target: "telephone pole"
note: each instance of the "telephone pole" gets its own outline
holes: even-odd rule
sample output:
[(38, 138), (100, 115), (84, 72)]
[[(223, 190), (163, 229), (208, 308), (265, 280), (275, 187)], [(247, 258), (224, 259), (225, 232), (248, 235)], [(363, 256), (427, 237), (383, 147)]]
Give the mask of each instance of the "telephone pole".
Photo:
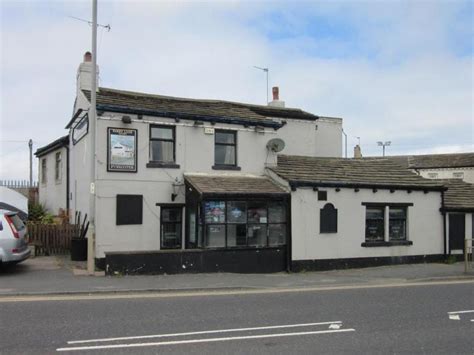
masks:
[(33, 181), (32, 164), (33, 159), (32, 157), (32, 153), (33, 143), (32, 139), (29, 139), (28, 143), (29, 149), (29, 186), (30, 188), (33, 187)]

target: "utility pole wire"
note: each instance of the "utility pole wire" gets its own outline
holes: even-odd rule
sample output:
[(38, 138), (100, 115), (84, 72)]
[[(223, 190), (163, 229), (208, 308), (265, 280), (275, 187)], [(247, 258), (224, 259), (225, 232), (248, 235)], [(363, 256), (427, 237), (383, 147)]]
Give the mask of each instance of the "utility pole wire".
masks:
[[(87, 23), (92, 26), (94, 22), (73, 16), (67, 16), (70, 18)], [(110, 33), (111, 28), (110, 24), (104, 25), (100, 24), (96, 24), (97, 27), (102, 27), (106, 29), (108, 33), (109, 31)]]

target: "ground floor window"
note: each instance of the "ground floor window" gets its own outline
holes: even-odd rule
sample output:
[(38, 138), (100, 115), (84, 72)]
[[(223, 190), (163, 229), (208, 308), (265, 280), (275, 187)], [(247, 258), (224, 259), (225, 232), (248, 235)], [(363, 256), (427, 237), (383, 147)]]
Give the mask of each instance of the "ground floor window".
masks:
[(161, 249), (180, 249), (182, 244), (182, 207), (161, 207), (161, 243)]
[[(393, 205), (370, 205), (366, 204), (366, 223), (365, 242), (381, 242), (385, 241), (394, 242), (407, 240), (407, 206)], [(385, 230), (388, 229), (388, 240), (385, 240)]]
[(196, 225), (192, 220), (196, 217), (195, 212), (196, 208), (190, 207), (190, 224), (194, 227), (189, 229), (188, 242), (189, 247), (214, 248), (263, 247), (272, 247), (286, 244), (287, 232), (287, 218), (286, 203), (282, 201), (248, 200), (210, 200), (202, 202), (201, 214)]

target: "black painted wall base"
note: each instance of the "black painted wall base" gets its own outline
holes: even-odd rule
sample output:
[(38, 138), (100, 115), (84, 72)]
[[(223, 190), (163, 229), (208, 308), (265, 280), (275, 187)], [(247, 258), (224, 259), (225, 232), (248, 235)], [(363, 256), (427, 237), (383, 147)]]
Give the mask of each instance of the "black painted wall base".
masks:
[(140, 274), (169, 274), (226, 272), (237, 273), (271, 273), (284, 271), (287, 269), (286, 248), (282, 247), (280, 248), (250, 249), (208, 250), (174, 250), (143, 252), (116, 252), (106, 253), (105, 264), (106, 274), (111, 275)]
[(416, 263), (443, 262), (447, 257), (441, 254), (439, 255), (419, 255), (411, 256), (389, 257), (352, 258), (342, 259), (329, 259), (292, 261), (291, 271), (295, 272), (308, 271), (319, 271), (339, 269), (359, 268), (380, 266)]

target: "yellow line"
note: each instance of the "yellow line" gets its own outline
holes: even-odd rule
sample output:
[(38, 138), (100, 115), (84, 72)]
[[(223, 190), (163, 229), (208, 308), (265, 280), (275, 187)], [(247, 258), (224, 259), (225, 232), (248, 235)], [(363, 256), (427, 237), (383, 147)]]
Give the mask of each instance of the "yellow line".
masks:
[(409, 282), (404, 283), (361, 285), (346, 285), (322, 287), (275, 288), (269, 289), (241, 290), (223, 290), (183, 291), (160, 292), (156, 291), (121, 293), (102, 293), (62, 295), (48, 295), (0, 296), (0, 303), (27, 302), (57, 301), (98, 300), (129, 299), (147, 299), (156, 298), (214, 296), (243, 295), (270, 294), (310, 292), (317, 292), (343, 290), (372, 289), (383, 288), (426, 286), (461, 284), (469, 284), (474, 283), (474, 280), (458, 280), (454, 281)]

